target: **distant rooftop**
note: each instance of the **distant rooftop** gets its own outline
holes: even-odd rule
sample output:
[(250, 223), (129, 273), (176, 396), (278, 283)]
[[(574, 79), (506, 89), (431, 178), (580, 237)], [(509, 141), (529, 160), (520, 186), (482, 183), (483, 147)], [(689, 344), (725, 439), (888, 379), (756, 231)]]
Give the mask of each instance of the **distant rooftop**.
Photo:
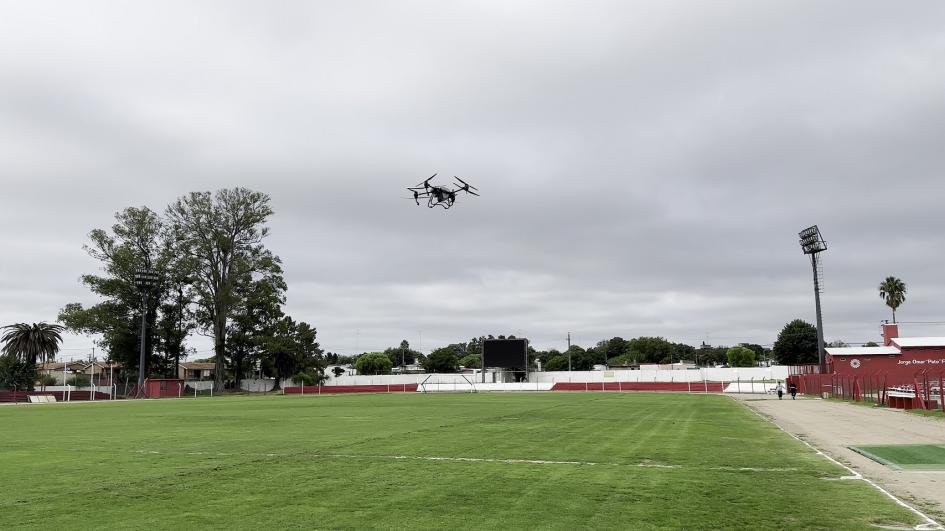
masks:
[(829, 347), (825, 349), (828, 354), (836, 356), (858, 356), (881, 355), (896, 355), (900, 354), (900, 350), (898, 348), (891, 346), (881, 346), (877, 347)]
[(892, 338), (891, 340), (893, 344), (901, 348), (937, 347), (945, 347), (945, 337), (909, 337), (905, 338)]

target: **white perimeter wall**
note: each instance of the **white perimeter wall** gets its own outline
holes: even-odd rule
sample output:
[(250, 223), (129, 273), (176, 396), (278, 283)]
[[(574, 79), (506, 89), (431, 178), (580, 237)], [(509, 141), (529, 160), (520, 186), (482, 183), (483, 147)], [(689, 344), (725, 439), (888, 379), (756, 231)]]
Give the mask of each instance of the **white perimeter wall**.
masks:
[[(686, 370), (635, 370), (535, 372), (529, 373), (530, 383), (591, 382), (664, 382), (739, 381), (784, 380), (789, 374), (787, 366), (771, 366), (773, 367), (733, 368), (713, 368)], [(429, 384), (466, 384), (467, 380), (478, 385), (482, 378), (481, 374), (414, 374), (409, 375), (343, 376), (330, 379), (325, 386), (342, 385), (372, 385), (419, 384), (425, 381)], [(492, 383), (492, 374), (486, 373), (486, 381)]]

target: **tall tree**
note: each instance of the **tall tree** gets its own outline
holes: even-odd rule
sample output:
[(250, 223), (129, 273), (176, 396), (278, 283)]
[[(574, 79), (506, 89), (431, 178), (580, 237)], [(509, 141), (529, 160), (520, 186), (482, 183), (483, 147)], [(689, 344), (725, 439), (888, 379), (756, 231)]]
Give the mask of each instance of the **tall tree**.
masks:
[(256, 279), (248, 278), (235, 284), (234, 308), (229, 322), (227, 349), (235, 386), (238, 388), (242, 379), (250, 370), (252, 366), (263, 361), (267, 341), (278, 333), (276, 328), (284, 316), (281, 306), (285, 301), (285, 292), (287, 288), (278, 263), (272, 263), (264, 275), (257, 275)]
[(906, 286), (902, 280), (893, 276), (889, 276), (879, 284), (879, 296), (885, 300), (886, 305), (892, 309), (893, 323), (896, 323), (896, 311), (901, 304), (905, 302)]
[(234, 307), (235, 280), (263, 271), (266, 267), (279, 262), (261, 243), (270, 230), (264, 225), (272, 213), (269, 195), (239, 187), (220, 190), (213, 194), (209, 192), (195, 192), (180, 198), (166, 210), (179, 254), (189, 258), (192, 265), (192, 275), (200, 308), (199, 317), (203, 326), (211, 331), (214, 339), (215, 365), (214, 378), (217, 386), (223, 388), (228, 320)]
[(387, 355), (394, 367), (401, 367), (415, 363), (421, 356), (420, 352), (411, 349), (408, 341), (405, 339), (400, 342), (399, 347), (390, 347), (384, 350), (384, 354)]
[(815, 326), (800, 319), (796, 319), (786, 324), (778, 336), (773, 347), (772, 352), (778, 363), (784, 365), (796, 365), (814, 363), (818, 363), (817, 330)]
[(364, 353), (359, 356), (355, 362), (355, 369), (359, 375), (366, 375), (391, 374), (392, 363), (389, 358), (381, 352), (373, 352), (371, 353)]
[[(146, 367), (140, 369), (147, 372), (149, 366), (157, 368), (158, 372), (167, 372), (170, 359), (177, 361), (184, 351), (183, 345), (193, 321), (188, 308), (191, 296), (185, 258), (176, 255), (168, 239), (163, 220), (153, 211), (146, 207), (129, 207), (117, 213), (111, 230), (95, 229), (89, 233), (89, 242), (83, 247), (89, 255), (101, 263), (103, 274), (84, 274), (80, 281), (103, 300), (89, 307), (76, 303), (67, 304), (60, 312), (59, 320), (72, 332), (101, 336), (96, 342), (108, 355), (109, 359), (121, 362), (129, 369), (138, 370), (139, 359), (140, 323), (142, 311), (146, 312)], [(146, 309), (142, 309), (141, 295), (134, 283), (135, 270), (146, 267), (157, 272), (160, 281)], [(163, 357), (154, 355), (155, 348), (164, 353)]]
[(439, 348), (431, 352), (423, 361), (423, 367), (426, 372), (439, 373), (450, 373), (457, 372), (459, 365), (458, 350), (454, 344), (448, 346)]
[[(0, 339), (4, 344), (2, 354), (28, 364), (34, 368), (38, 360), (43, 363), (54, 360), (62, 341), (61, 333), (64, 329), (62, 325), (42, 323), (34, 323), (30, 325), (23, 322), (2, 327), (6, 331)], [(28, 386), (32, 389), (33, 384), (31, 380)]]
[(277, 378), (275, 389), (280, 388), (280, 379), (287, 379), (299, 372), (313, 370), (319, 375), (323, 374), (324, 364), (322, 356), (323, 352), (316, 340), (316, 330), (307, 323), (294, 321), (290, 316), (284, 316), (275, 326), (273, 335), (263, 340), (264, 354), (263, 365), (267, 373)]
[(730, 367), (752, 367), (755, 363), (755, 351), (745, 346), (737, 346), (728, 349), (726, 353), (728, 363)]

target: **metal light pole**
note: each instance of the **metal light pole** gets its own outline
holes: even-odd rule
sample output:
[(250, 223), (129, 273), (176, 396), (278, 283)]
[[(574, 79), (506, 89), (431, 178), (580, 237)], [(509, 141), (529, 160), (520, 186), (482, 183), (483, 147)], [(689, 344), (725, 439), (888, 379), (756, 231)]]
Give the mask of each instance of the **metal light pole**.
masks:
[(571, 339), (570, 332), (568, 332), (567, 339), (568, 344), (568, 348), (567, 352), (568, 354), (568, 368), (569, 374), (572, 370), (571, 353)]
[(822, 373), (824, 370), (824, 338), (821, 307), (820, 294), (822, 290), (820, 283), (819, 253), (827, 249), (826, 243), (823, 239), (818, 227), (815, 225), (805, 229), (799, 233), (799, 242), (804, 253), (810, 256), (813, 273), (815, 299), (818, 352), (818, 363)]
[(150, 291), (157, 286), (159, 279), (159, 275), (150, 269), (142, 268), (135, 271), (134, 280), (135, 284), (142, 296), (142, 310), (140, 332), (140, 349), (139, 364), (138, 387), (137, 395), (141, 396), (144, 384), (146, 357), (146, 335), (147, 321), (148, 299)]

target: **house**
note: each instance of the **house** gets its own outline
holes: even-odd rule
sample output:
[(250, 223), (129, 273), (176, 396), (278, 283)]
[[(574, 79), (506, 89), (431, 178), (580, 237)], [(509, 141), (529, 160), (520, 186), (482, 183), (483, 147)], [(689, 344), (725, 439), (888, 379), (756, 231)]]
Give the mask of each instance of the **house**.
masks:
[(63, 385), (77, 374), (83, 372), (88, 363), (84, 361), (72, 361), (68, 362), (49, 362), (37, 364), (38, 371), (41, 377), (46, 375), (56, 380), (51, 385)]
[(123, 365), (117, 362), (92, 360), (92, 361), (50, 362), (38, 364), (39, 373), (44, 376), (51, 376), (56, 382), (49, 385), (63, 385), (67, 383), (73, 385), (78, 381), (80, 385), (87, 386), (91, 380), (97, 386), (111, 386), (113, 378), (117, 380), (122, 373)]
[(180, 362), (178, 370), (178, 378), (185, 380), (210, 380), (214, 378), (214, 373), (215, 363), (199, 362)]

